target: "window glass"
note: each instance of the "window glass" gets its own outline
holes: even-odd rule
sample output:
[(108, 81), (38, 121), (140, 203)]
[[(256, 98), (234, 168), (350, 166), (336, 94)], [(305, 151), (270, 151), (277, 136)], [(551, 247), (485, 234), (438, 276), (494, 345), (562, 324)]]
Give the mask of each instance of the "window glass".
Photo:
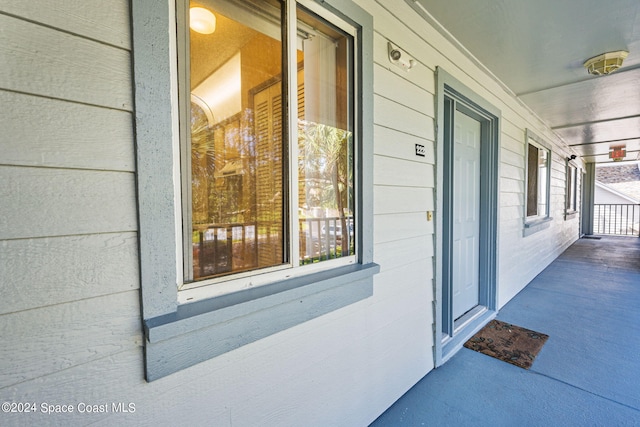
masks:
[(577, 211), (577, 168), (573, 166), (569, 166), (567, 176), (567, 194), (566, 209), (569, 211)]
[[(243, 10), (242, 20), (229, 17), (213, 8), (208, 8), (215, 20), (215, 32), (205, 33), (194, 30), (195, 16), (191, 13), (190, 50), (190, 173), (192, 240), (192, 272), (194, 280), (286, 263), (284, 224), (285, 217), (283, 123), (282, 46), (278, 31), (282, 23), (279, 3), (260, 2), (253, 5), (258, 11)], [(200, 6), (191, 1), (191, 7)]]
[(533, 216), (537, 215), (538, 185), (538, 148), (532, 144), (528, 144), (527, 169), (527, 216)]
[[(261, 269), (296, 266), (355, 255), (354, 191), (353, 76), (353, 37), (302, 7), (297, 6), (295, 58), (288, 58), (282, 40), (285, 2), (269, 0), (229, 1), (191, 2), (188, 77), (190, 128), (185, 143), (183, 170), (185, 205), (185, 281), (190, 282)], [(203, 31), (197, 26), (199, 18), (193, 11), (198, 6), (214, 17), (216, 29)], [(287, 93), (289, 85), (297, 85), (297, 116), (287, 120)], [(291, 65), (298, 70), (286, 80)]]
[(546, 216), (548, 211), (547, 200), (548, 200), (547, 193), (549, 187), (548, 184), (548, 151), (544, 149), (538, 149), (538, 198), (537, 202), (538, 206), (537, 214), (541, 216)]
[(532, 144), (528, 144), (527, 187), (527, 217), (534, 216), (548, 216), (548, 198), (549, 184), (548, 179), (549, 155), (549, 151)]
[(298, 172), (298, 200), (300, 263), (305, 264), (329, 258), (355, 254), (354, 236), (353, 151), (352, 107), (349, 102), (350, 84), (350, 40), (348, 36), (298, 7), (298, 28), (300, 53), (298, 60), (298, 147), (299, 151)]

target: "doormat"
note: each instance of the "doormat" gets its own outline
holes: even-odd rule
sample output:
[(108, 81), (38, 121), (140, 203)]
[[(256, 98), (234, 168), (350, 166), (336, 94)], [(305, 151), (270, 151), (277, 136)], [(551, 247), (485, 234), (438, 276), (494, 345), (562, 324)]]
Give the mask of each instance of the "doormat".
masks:
[(530, 368), (535, 358), (549, 337), (548, 335), (540, 333), (494, 319), (488, 323), (485, 327), (465, 343), (464, 347), (471, 349), (517, 366), (526, 369)]

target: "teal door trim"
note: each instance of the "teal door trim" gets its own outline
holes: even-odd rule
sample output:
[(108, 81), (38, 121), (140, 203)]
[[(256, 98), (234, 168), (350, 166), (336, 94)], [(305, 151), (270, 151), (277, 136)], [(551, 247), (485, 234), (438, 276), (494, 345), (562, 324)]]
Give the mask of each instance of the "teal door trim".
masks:
[[(439, 66), (436, 71), (437, 90), (436, 103), (437, 130), (436, 169), (436, 210), (441, 214), (436, 216), (435, 297), (435, 322), (434, 353), (436, 366), (440, 366), (461, 348), (462, 344), (497, 314), (497, 300), (498, 280), (497, 267), (498, 241), (497, 237), (498, 223), (499, 168), (500, 160), (500, 111), (445, 71)], [(480, 232), (479, 305), (459, 319), (453, 319), (451, 271), (452, 261), (453, 153), (453, 132), (455, 111), (461, 112), (481, 122), (480, 184)]]
[(585, 169), (582, 182), (581, 213), (581, 235), (592, 235), (594, 228), (593, 224), (594, 222), (594, 205), (595, 183), (595, 163), (587, 163)]

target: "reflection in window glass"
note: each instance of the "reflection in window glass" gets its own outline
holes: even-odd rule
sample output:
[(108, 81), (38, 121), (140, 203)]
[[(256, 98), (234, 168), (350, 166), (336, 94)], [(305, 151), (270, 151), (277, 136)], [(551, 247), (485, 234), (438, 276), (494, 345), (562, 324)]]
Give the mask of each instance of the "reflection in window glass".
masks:
[(548, 162), (548, 154), (547, 150), (543, 149), (539, 149), (538, 152), (538, 208), (537, 214), (541, 216), (547, 216), (547, 192), (548, 186), (547, 182), (548, 176), (547, 170)]
[(354, 224), (353, 165), (354, 160), (352, 118), (350, 99), (350, 60), (351, 40), (349, 36), (328, 25), (316, 17), (298, 7), (298, 145), (299, 151), (298, 174), (298, 200), (300, 255), (300, 264), (315, 262), (325, 259), (355, 254)]
[(577, 210), (577, 168), (573, 166), (569, 166), (567, 176), (567, 196), (566, 207), (567, 211), (573, 212)]
[(532, 144), (528, 144), (527, 185), (527, 217), (534, 216), (548, 216), (548, 178), (549, 156), (549, 151), (543, 148), (540, 148)]
[[(273, 0), (215, 1), (203, 0), (190, 6), (206, 7), (215, 17), (215, 30), (206, 34), (191, 29), (189, 33), (189, 56), (190, 138), (184, 155), (191, 163), (184, 166), (190, 173), (184, 185), (187, 203), (185, 215), (186, 233), (185, 282), (194, 281), (272, 267), (295, 266), (355, 255), (354, 191), (353, 78), (353, 37), (302, 7), (296, 7), (297, 32), (291, 44), (293, 58), (283, 56), (282, 30), (284, 2)], [(286, 120), (288, 87), (297, 88), (297, 117)]]
[(215, 31), (209, 35), (190, 30), (191, 154), (191, 207), (194, 280), (285, 263), (283, 161), (282, 46), (280, 39), (280, 2), (255, 2), (253, 12), (244, 8), (238, 19), (233, 19), (211, 8), (216, 20)]

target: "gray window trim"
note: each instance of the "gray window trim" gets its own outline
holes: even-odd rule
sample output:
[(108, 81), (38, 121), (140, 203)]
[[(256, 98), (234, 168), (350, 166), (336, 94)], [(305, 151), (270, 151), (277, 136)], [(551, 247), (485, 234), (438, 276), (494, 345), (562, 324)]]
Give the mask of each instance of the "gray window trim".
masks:
[(193, 303), (178, 304), (178, 285), (182, 280), (180, 252), (181, 215), (179, 174), (176, 169), (179, 161), (174, 142), (178, 136), (176, 100), (175, 7), (173, 0), (136, 0), (131, 4), (136, 139), (137, 149), (137, 180), (141, 292), (141, 306), (145, 335), (145, 374), (147, 381), (152, 381), (244, 345), (371, 296), (373, 292), (373, 276), (380, 270), (373, 261), (373, 19), (368, 13), (351, 1), (327, 0), (314, 0), (357, 28), (360, 57), (355, 71), (359, 77), (357, 90), (360, 113), (356, 129), (360, 135), (357, 156), (357, 196), (356, 217), (362, 231), (357, 234), (358, 264), (335, 268)]
[[(524, 221), (523, 238), (531, 235), (550, 227), (551, 222), (553, 219), (550, 215), (551, 206), (550, 205), (550, 200), (551, 184), (550, 186), (551, 171), (552, 153), (551, 146), (543, 139), (537, 135), (530, 129), (527, 128), (525, 132), (525, 159), (524, 212)], [(547, 211), (545, 216), (527, 217), (528, 183), (527, 184), (528, 174), (528, 151), (527, 146), (532, 139), (538, 146), (548, 150), (547, 182), (546, 201)]]
[(551, 217), (546, 217), (538, 220), (526, 222), (524, 226), (523, 237), (526, 237), (548, 228), (549, 228), (551, 223), (552, 219)]

